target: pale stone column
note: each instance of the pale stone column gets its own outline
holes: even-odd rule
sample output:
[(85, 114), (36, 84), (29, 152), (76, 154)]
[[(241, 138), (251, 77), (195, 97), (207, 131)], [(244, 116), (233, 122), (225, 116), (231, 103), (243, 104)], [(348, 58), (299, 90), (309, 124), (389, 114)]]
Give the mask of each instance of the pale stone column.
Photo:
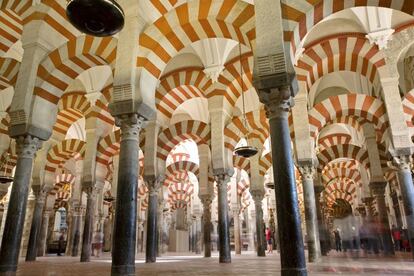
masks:
[(212, 195), (200, 195), (200, 198), (203, 205), (203, 226), (204, 234), (203, 232), (204, 252), (204, 257), (208, 258), (211, 257), (212, 244), (211, 243), (211, 229), (212, 225), (211, 218), (211, 213)]
[(322, 203), (321, 198), (322, 200), (322, 193), (324, 189), (323, 185), (316, 185), (314, 186), (315, 196), (315, 202), (317, 215), (317, 219), (319, 228), (319, 232), (320, 244), (321, 252), (322, 256), (326, 256), (329, 251), (330, 247), (330, 239), (325, 220), (321, 205)]
[(227, 184), (229, 180), (229, 174), (219, 174), (215, 176), (217, 184), (218, 192), (218, 212), (219, 234), (219, 263), (231, 263), (230, 239), (229, 232), (228, 207), (227, 188)]
[(200, 214), (196, 214), (194, 222), (194, 250), (196, 254), (201, 254), (201, 216)]
[(315, 169), (313, 164), (306, 164), (299, 167), (299, 170), (302, 176), (302, 181), (303, 191), (305, 210), (306, 228), (307, 234), (308, 256), (309, 262), (315, 262), (319, 260), (321, 256), (321, 252), (319, 234), (319, 230), (317, 216), (313, 178), (315, 173)]
[[(400, 186), (402, 196), (403, 200), (404, 208), (407, 224), (408, 235), (410, 242), (411, 248), (414, 248), (414, 188), (412, 176), (411, 171), (411, 161), (410, 156), (401, 156), (397, 157), (394, 157), (394, 164), (397, 166), (398, 170), (397, 174)], [(414, 250), (412, 250), (413, 257), (414, 259)]]
[(72, 257), (74, 257), (78, 256), (79, 252), (79, 245), (81, 237), (81, 232), (80, 234), (81, 229), (82, 219), (84, 208), (80, 203), (77, 203), (74, 207), (74, 209), (72, 217), (72, 225), (71, 229), (72, 235), (71, 233), (72, 239), (71, 251), (70, 253)]
[(35, 196), (31, 191), (28, 198), (28, 199), (25, 218), (24, 223), (22, 238), (20, 251), (19, 256), (22, 257), (26, 257), (26, 255), (28, 247), (30, 232), (33, 216), (36, 200), (35, 201)]
[(254, 207), (249, 207), (252, 209), (249, 209), (248, 225), (249, 237), (249, 247), (248, 245), (249, 251), (252, 250), (254, 251), (256, 247), (256, 243), (255, 238), (256, 234), (255, 221), (256, 213)]
[(385, 200), (385, 189), (388, 182), (370, 182), (370, 188), (376, 200), (377, 207), (379, 220), (383, 230), (382, 234), (381, 232), (383, 242), (384, 250), (384, 255), (395, 255), (394, 247), (391, 234)]
[(265, 234), (263, 216), (263, 210), (262, 203), (264, 196), (264, 191), (262, 190), (251, 190), (250, 192), (253, 198), (255, 206), (256, 217), (256, 238), (257, 244), (256, 246), (257, 256), (261, 257), (265, 257), (266, 256), (265, 251), (266, 250), (265, 245)]
[(0, 251), (0, 273), (13, 273), (17, 270), (17, 266), (26, 212), (27, 201), (34, 157), (41, 144), (40, 140), (36, 137), (29, 135), (24, 136), (20, 136), (16, 138), (17, 161), (14, 178), (14, 182), (12, 187), (2, 239), (2, 243)]
[(240, 217), (240, 208), (234, 207), (232, 207), (233, 218), (234, 222), (234, 230), (235, 248), (235, 254), (241, 255), (241, 236)]
[(26, 261), (35, 261), (37, 256), (37, 240), (39, 236), (39, 233), (41, 229), (42, 219), (42, 215), (47, 195), (47, 191), (42, 191), (38, 185), (37, 187), (41, 190), (35, 191), (36, 200), (31, 226), (30, 234), (27, 251), (26, 257)]
[(44, 256), (46, 252), (47, 238), (48, 234), (48, 230), (50, 214), (53, 210), (54, 209), (45, 209), (42, 216), (42, 222), (41, 226), (40, 233), (37, 245), (37, 256), (40, 257), (40, 256)]
[(85, 189), (87, 196), (87, 203), (86, 207), (85, 220), (83, 234), (81, 254), (80, 262), (89, 262), (92, 250), (92, 246), (93, 230), (95, 214), (97, 196), (98, 190), (94, 187), (94, 183), (89, 183), (91, 184), (87, 187)]

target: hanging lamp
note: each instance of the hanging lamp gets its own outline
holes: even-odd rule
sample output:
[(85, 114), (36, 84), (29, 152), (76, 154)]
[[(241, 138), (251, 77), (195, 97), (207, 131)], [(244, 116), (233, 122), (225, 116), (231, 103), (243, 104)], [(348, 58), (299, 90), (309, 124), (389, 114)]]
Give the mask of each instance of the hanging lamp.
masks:
[(250, 133), (250, 129), (248, 124), (247, 121), (245, 107), (244, 85), (243, 73), (243, 69), (241, 55), (241, 45), (239, 42), (239, 49), (240, 69), (241, 83), (242, 105), (242, 119), (244, 128), (248, 131), (244, 135), (244, 137), (246, 141), (246, 146), (240, 146), (235, 148), (234, 153), (239, 156), (246, 158), (250, 158), (258, 153), (258, 149), (256, 147), (249, 145), (248, 137)]
[(75, 28), (84, 33), (93, 36), (102, 37), (114, 35), (120, 31), (123, 27), (125, 22), (123, 9), (121, 7), (115, 0), (68, 0), (66, 11), (67, 18)]
[[(13, 181), (14, 180), (13, 176), (7, 174), (7, 169), (10, 158), (10, 155), (7, 149), (5, 156), (4, 161), (1, 165), (0, 170), (0, 184), (7, 184)], [(9, 150), (11, 146), (11, 141), (10, 139)]]

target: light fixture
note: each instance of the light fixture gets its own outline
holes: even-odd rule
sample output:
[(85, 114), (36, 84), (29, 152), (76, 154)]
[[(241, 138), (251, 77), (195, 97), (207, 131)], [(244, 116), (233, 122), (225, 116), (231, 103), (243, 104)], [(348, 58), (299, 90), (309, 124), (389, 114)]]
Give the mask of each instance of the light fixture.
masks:
[(114, 197), (110, 195), (107, 195), (104, 197), (104, 201), (108, 202), (109, 203), (110, 203), (116, 199)]
[(124, 13), (120, 5), (114, 0), (69, 0), (67, 4), (66, 11), (67, 18), (68, 18), (72, 25), (80, 31), (86, 34), (99, 37), (111, 36), (119, 32), (123, 27), (125, 22)]
[(242, 119), (244, 128), (247, 130), (245, 135), (244, 136), (244, 137), (246, 141), (246, 145), (244, 146), (240, 146), (235, 148), (234, 153), (239, 156), (246, 158), (250, 158), (258, 153), (258, 149), (256, 147), (249, 145), (248, 136), (249, 138), (250, 131), (246, 116), (245, 105), (244, 89), (243, 68), (241, 54), (241, 45), (239, 42), (239, 49), (240, 69), (241, 83), (242, 105)]
[(14, 179), (12, 175), (7, 174), (7, 170), (10, 158), (10, 154), (9, 151), (11, 148), (11, 138), (10, 141), (9, 147), (6, 151), (5, 154), (4, 161), (1, 165), (0, 170), (0, 184), (7, 184), (13, 181)]

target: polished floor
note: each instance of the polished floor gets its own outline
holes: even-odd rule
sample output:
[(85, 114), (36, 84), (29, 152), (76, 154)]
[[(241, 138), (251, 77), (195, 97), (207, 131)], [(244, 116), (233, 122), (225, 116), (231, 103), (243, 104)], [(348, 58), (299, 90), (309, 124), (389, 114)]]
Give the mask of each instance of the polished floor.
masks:
[[(144, 276), (169, 275), (186, 276), (217, 275), (221, 276), (232, 275), (280, 275), (280, 266), (279, 257), (277, 253), (261, 258), (256, 257), (253, 252), (245, 252), (240, 256), (233, 255), (232, 264), (219, 264), (217, 252), (212, 258), (206, 259), (196, 255), (187, 254), (187, 256), (167, 254), (159, 258), (157, 264), (145, 264), (143, 255), (137, 256), (136, 265), (136, 275)], [(308, 265), (309, 275), (414, 275), (414, 263), (410, 258), (410, 254), (406, 253), (399, 253), (393, 258), (378, 256), (361, 256), (357, 258), (339, 253), (331, 253), (329, 257), (323, 257), (322, 261), (316, 264), (312, 264)], [(105, 254), (100, 258), (92, 258), (91, 263), (80, 263), (79, 258), (62, 256), (62, 257), (53, 256), (43, 257), (32, 263), (27, 263), (22, 260), (18, 269), (17, 275), (26, 276), (67, 276), (71, 275), (90, 276), (94, 275), (105, 276), (110, 275), (111, 258), (109, 254)]]

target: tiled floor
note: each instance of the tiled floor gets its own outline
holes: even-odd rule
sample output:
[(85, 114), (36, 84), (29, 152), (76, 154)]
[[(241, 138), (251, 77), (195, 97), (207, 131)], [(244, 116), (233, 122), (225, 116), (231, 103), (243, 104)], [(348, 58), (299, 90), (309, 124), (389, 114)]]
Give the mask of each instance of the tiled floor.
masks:
[[(221, 276), (232, 275), (240, 276), (245, 275), (280, 275), (280, 268), (279, 257), (277, 253), (263, 258), (257, 258), (253, 252), (245, 252), (240, 256), (232, 256), (232, 264), (219, 264), (217, 254), (214, 254), (212, 258), (206, 259), (196, 255), (180, 256), (176, 256), (168, 254), (158, 259), (157, 264), (145, 264), (143, 256), (138, 256), (136, 262), (136, 275), (145, 276), (150, 276), (161, 275), (166, 276), (171, 275), (184, 276), (195, 275), (199, 276), (206, 275), (217, 275)], [(335, 274), (346, 275), (414, 275), (414, 262), (410, 260), (410, 254), (400, 254), (392, 258), (380, 257), (375, 258), (374, 256), (355, 258), (348, 257), (342, 254), (333, 253), (328, 257), (323, 257), (322, 261), (316, 264), (308, 264), (309, 275), (331, 275)], [(91, 263), (80, 263), (78, 258), (53, 256), (39, 258), (35, 263), (26, 263), (22, 260), (19, 266), (17, 275), (26, 276), (67, 276), (72, 275), (89, 276), (94, 275), (105, 276), (110, 275), (111, 258), (109, 254), (105, 254), (104, 256), (98, 259), (94, 257)]]

